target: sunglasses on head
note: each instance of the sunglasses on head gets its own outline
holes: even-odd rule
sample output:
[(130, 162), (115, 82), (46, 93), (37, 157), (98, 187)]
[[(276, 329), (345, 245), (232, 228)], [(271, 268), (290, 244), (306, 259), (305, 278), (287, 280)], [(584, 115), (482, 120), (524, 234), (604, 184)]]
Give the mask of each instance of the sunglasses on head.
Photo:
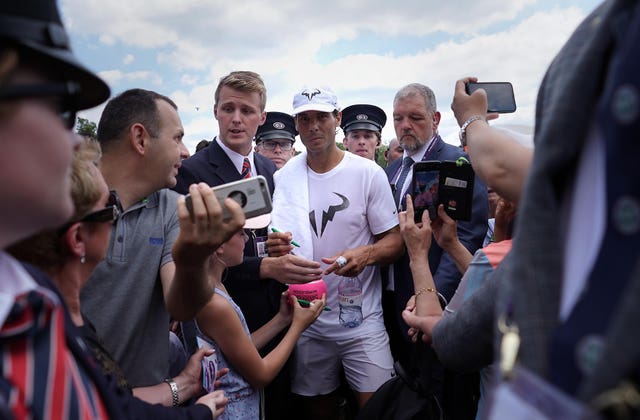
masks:
[(64, 126), (70, 130), (74, 128), (76, 122), (77, 106), (75, 105), (80, 92), (80, 85), (74, 82), (53, 82), (49, 83), (22, 85), (8, 85), (0, 87), (0, 101), (16, 100), (28, 98), (44, 98), (46, 97), (59, 98), (58, 107), (58, 114), (63, 122)]

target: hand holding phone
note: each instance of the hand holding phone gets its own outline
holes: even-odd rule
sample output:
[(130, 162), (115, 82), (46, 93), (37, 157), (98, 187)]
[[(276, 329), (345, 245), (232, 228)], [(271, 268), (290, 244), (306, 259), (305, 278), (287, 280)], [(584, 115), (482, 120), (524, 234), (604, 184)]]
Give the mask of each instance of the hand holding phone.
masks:
[(516, 105), (513, 88), (511, 82), (469, 82), (465, 84), (465, 90), (469, 95), (479, 89), (485, 90), (487, 97), (487, 112), (492, 113), (511, 113), (516, 111)]
[[(272, 212), (272, 206), (271, 198), (266, 179), (262, 176), (257, 176), (250, 178), (240, 180), (217, 186), (212, 188), (216, 197), (221, 204), (223, 212), (223, 220), (225, 221), (231, 218), (229, 211), (223, 203), (224, 199), (228, 197), (234, 199), (241, 207), (247, 219), (253, 217)], [(190, 195), (185, 195), (186, 206), (193, 221), (193, 206)]]

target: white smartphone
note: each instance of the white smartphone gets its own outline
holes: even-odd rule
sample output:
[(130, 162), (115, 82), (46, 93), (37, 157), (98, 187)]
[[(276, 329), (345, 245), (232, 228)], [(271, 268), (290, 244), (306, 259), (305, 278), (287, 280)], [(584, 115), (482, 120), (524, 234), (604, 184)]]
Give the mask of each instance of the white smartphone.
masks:
[[(223, 203), (224, 199), (228, 197), (234, 199), (242, 208), (246, 218), (249, 218), (272, 212), (272, 203), (269, 188), (266, 180), (262, 175), (250, 178), (240, 180), (217, 186), (212, 188), (223, 209), (223, 221), (232, 218)], [(193, 218), (193, 207), (190, 195), (185, 195), (186, 205), (192, 218)]]

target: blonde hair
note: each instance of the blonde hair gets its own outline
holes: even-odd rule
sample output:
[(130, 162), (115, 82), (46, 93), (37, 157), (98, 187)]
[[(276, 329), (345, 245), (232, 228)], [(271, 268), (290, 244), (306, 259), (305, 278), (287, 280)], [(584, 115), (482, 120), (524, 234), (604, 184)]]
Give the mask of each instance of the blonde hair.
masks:
[(260, 98), (260, 108), (261, 112), (265, 111), (267, 99), (266, 88), (262, 79), (259, 74), (251, 71), (234, 71), (220, 79), (214, 95), (215, 102), (214, 107), (218, 104), (221, 89), (226, 86), (239, 91), (251, 93), (254, 92), (258, 93)]
[(99, 173), (97, 165), (101, 155), (99, 143), (94, 139), (86, 137), (74, 154), (72, 165), (71, 186), (71, 193), (75, 211), (70, 221), (58, 229), (47, 230), (30, 237), (11, 246), (7, 251), (17, 259), (39, 267), (50, 275), (54, 275), (64, 263), (65, 259), (70, 253), (62, 237), (70, 225), (80, 220), (89, 213), (101, 197), (102, 193), (99, 188), (96, 179)]

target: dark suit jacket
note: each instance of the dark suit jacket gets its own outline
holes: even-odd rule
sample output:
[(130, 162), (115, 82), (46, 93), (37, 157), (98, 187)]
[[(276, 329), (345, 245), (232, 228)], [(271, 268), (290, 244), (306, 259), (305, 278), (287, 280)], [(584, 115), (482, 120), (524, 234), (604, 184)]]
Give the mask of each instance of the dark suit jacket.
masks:
[[(251, 234), (251, 240), (245, 245), (245, 260), (240, 266), (230, 268), (225, 285), (235, 302), (240, 306), (246, 319), (250, 331), (254, 331), (274, 316), (279, 308), (279, 296), (284, 287), (274, 280), (260, 280), (259, 271), (261, 259), (255, 256), (253, 238)], [(212, 186), (216, 186), (241, 179), (240, 174), (227, 155), (214, 138), (210, 145), (183, 161), (177, 177), (177, 183), (174, 190), (182, 194), (188, 193), (188, 186), (194, 183), (204, 182)], [(254, 154), (254, 161), (256, 172), (266, 178), (271, 194), (274, 188), (273, 175), (276, 169), (274, 164), (270, 160), (259, 154)], [(266, 235), (265, 231), (256, 234)]]
[[(435, 346), (444, 363), (466, 370), (481, 362), (477, 357), (487, 354), (487, 338), (493, 333), (495, 300), (497, 295), (496, 315), (504, 313), (510, 307), (521, 336), (519, 362), (542, 377), (549, 375), (549, 338), (558, 325), (562, 285), (565, 232), (562, 217), (568, 203), (578, 162), (606, 76), (606, 68), (613, 48), (611, 34), (617, 26), (620, 7), (637, 2), (622, 0), (611, 0), (603, 3), (581, 24), (551, 64), (540, 88), (536, 114), (535, 153), (530, 175), (518, 210), (519, 214), (512, 251), (488, 281), (453, 316), (443, 319), (436, 327), (433, 338)], [(604, 354), (591, 375), (583, 380), (578, 391), (578, 397), (587, 400), (637, 372), (640, 365), (640, 341), (635, 334), (640, 316), (640, 270), (636, 269), (627, 285), (607, 333)], [(494, 346), (498, 349), (500, 334), (495, 334)]]
[[(462, 244), (473, 254), (481, 246), (486, 234), (488, 214), (487, 187), (476, 177), (474, 185), (472, 209), (472, 216), (470, 222), (458, 222), (458, 235)], [(429, 264), (438, 291), (448, 300), (452, 297), (462, 276), (451, 257), (438, 246), (435, 240), (432, 240), (429, 256)], [(407, 327), (400, 315), (408, 300), (414, 293), (413, 280), (409, 266), (408, 254), (406, 252), (394, 265), (394, 285), (396, 301), (396, 316), (401, 327), (401, 331), (406, 331)], [(427, 158), (429, 160), (447, 160), (454, 161), (461, 156), (468, 157), (462, 149), (446, 143), (437, 135), (433, 148)], [(402, 159), (398, 159), (389, 166), (386, 170), (390, 183), (402, 163)]]

